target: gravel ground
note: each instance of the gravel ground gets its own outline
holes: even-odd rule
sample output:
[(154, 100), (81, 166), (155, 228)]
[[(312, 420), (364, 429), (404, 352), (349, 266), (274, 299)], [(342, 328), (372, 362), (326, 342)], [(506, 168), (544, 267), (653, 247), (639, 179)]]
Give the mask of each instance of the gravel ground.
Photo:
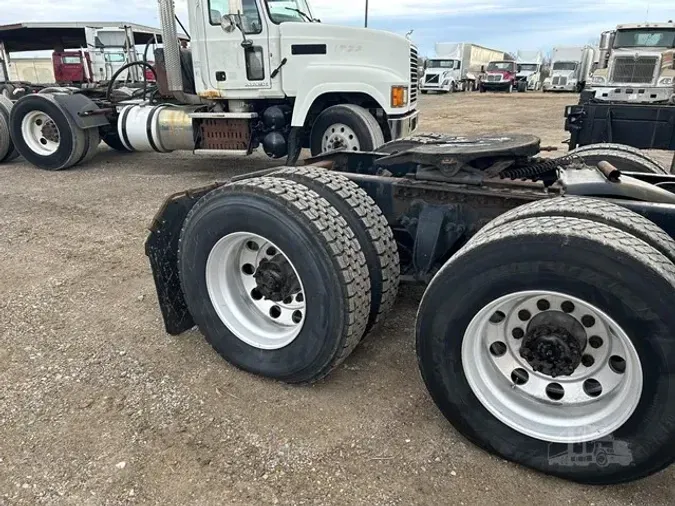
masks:
[[(413, 342), (415, 311), (423, 291), (405, 287), (393, 313), (380, 331), (375, 333), (327, 380), (311, 387), (293, 387), (247, 375), (226, 364), (195, 331), (176, 338), (165, 335), (144, 250), (145, 228), (167, 194), (272, 165), (268, 160), (199, 158), (191, 155), (119, 154), (101, 147), (98, 156), (86, 166), (60, 173), (41, 172), (20, 161), (0, 167), (0, 414), (0, 504), (341, 504), (383, 505), (388, 504), (531, 504), (566, 505), (675, 504), (675, 467), (638, 483), (613, 487), (585, 487), (549, 478), (495, 458), (472, 446), (451, 428), (429, 399), (418, 373)], [(564, 139), (562, 107), (577, 100), (575, 96), (474, 95), (422, 96), (422, 130), (453, 133), (520, 132), (539, 134), (545, 144), (559, 145)]]

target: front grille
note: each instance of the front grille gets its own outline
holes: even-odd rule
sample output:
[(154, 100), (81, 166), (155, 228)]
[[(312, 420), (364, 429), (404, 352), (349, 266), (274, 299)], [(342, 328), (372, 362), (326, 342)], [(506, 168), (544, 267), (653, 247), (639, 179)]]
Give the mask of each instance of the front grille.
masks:
[(563, 86), (567, 85), (568, 78), (564, 76), (554, 76), (552, 80), (552, 84), (554, 85), (558, 85)]
[(488, 75), (487, 78), (487, 82), (499, 82), (502, 80), (502, 76), (500, 75)]
[(438, 83), (439, 81), (440, 76), (441, 75), (437, 74), (426, 75), (425, 82), (428, 83)]
[(416, 102), (418, 97), (418, 78), (419, 80), (418, 71), (419, 65), (417, 48), (411, 44), (410, 55), (410, 75), (411, 73), (410, 82), (410, 103)]
[(656, 68), (658, 64), (658, 57), (628, 57), (618, 57), (614, 60), (611, 78), (611, 83), (642, 84), (652, 84)]

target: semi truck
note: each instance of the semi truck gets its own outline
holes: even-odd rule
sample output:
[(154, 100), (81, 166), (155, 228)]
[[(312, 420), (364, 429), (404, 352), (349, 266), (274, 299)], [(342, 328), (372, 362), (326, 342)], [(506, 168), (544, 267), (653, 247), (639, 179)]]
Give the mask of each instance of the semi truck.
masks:
[(421, 92), (425, 94), (430, 91), (449, 92), (475, 90), (482, 70), (490, 61), (502, 58), (504, 52), (469, 43), (436, 43), (435, 48), (436, 56), (428, 59), (426, 69), (420, 83)]
[(544, 80), (543, 89), (544, 92), (560, 91), (575, 92), (581, 92), (589, 80), (593, 65), (596, 57), (597, 49), (591, 46), (585, 46), (581, 47), (559, 47), (553, 48), (551, 63), (551, 75)]
[(623, 24), (611, 31), (603, 32), (601, 36), (599, 67), (593, 74), (591, 85), (594, 99), (603, 102), (632, 103), (675, 104), (675, 23), (670, 21), (666, 23)]
[(538, 51), (522, 51), (518, 50), (516, 57), (516, 61), (518, 65), (517, 82), (517, 87), (519, 92), (532, 91), (540, 91), (542, 84), (542, 68), (544, 57), (542, 53)]
[(513, 92), (517, 86), (517, 81), (518, 65), (515, 60), (503, 59), (504, 53), (501, 60), (489, 62), (486, 68), (479, 85), (480, 92), (493, 91), (505, 91), (509, 93)]
[[(73, 93), (45, 93), (26, 96), (15, 102), (8, 116), (12, 147), (37, 168), (59, 171), (93, 157), (101, 137), (110, 146), (121, 151), (154, 151), (164, 153), (180, 150), (219, 156), (250, 155), (260, 147), (271, 158), (287, 157), (292, 164), (305, 146), (314, 154), (333, 150), (369, 151), (391, 140), (406, 136), (417, 130), (418, 51), (405, 37), (382, 31), (320, 24), (306, 0), (191, 0), (187, 1), (192, 37), (189, 49), (179, 44), (173, 0), (159, 0), (164, 47), (156, 53), (154, 66), (144, 61), (130, 62), (117, 72), (135, 67), (148, 68), (157, 76), (157, 84), (143, 89), (141, 96), (119, 99), (113, 95), (115, 75), (102, 97), (84, 88)], [(10, 149), (4, 155), (12, 158)]]

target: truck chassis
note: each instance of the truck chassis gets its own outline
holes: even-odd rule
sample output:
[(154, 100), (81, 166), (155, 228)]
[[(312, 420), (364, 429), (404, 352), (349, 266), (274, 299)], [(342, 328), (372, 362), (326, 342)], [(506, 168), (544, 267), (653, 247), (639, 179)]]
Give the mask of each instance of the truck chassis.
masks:
[[(675, 439), (675, 405), (670, 381), (675, 360), (673, 297), (675, 288), (675, 178), (652, 166), (650, 159), (630, 158), (628, 165), (637, 172), (623, 173), (614, 165), (581, 152), (553, 159), (540, 157), (539, 139), (527, 135), (474, 138), (429, 135), (394, 141), (373, 152), (333, 152), (307, 160), (304, 167), (277, 167), (170, 196), (152, 221), (146, 247), (167, 332), (176, 335), (197, 326), (220, 355), (243, 370), (291, 383), (313, 382), (325, 377), (354, 350), (364, 335), (379, 325), (393, 305), (400, 280), (427, 284), (416, 324), (417, 354), (422, 376), (435, 403), (462, 434), (487, 451), (546, 473), (583, 483), (606, 484), (640, 479), (671, 464)], [(631, 448), (631, 462), (595, 462), (579, 467), (552, 458), (572, 445), (610, 438)], [(619, 162), (622, 151), (618, 146), (609, 158)]]

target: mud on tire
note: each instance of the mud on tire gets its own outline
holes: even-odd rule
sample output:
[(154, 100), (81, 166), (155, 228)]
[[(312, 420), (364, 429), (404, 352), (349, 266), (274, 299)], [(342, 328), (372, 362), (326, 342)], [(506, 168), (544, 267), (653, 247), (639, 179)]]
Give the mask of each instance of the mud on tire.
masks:
[[(185, 299), (195, 322), (210, 344), (229, 362), (249, 372), (291, 383), (311, 382), (322, 378), (341, 363), (357, 345), (363, 336), (370, 312), (370, 284), (366, 260), (354, 233), (339, 213), (326, 199), (296, 182), (279, 178), (263, 177), (230, 184), (213, 191), (199, 201), (187, 217), (182, 231), (178, 257), (180, 277)], [(222, 241), (241, 233), (263, 238), (281, 251), (264, 254), (282, 253), (296, 272), (303, 290), (304, 315), (296, 337), (282, 347), (259, 345), (261, 335), (242, 334), (238, 329), (239, 320), (224, 318), (217, 303), (218, 292), (207, 285), (208, 262)], [(257, 287), (251, 292), (242, 291), (241, 296), (263, 299)], [(249, 268), (248, 274), (255, 277), (263, 266), (263, 262)], [(226, 285), (235, 290), (231, 276)], [(227, 270), (217, 270), (219, 276), (226, 276)], [(255, 313), (249, 313), (266, 325)], [(234, 262), (237, 258), (228, 258), (226, 262)]]

